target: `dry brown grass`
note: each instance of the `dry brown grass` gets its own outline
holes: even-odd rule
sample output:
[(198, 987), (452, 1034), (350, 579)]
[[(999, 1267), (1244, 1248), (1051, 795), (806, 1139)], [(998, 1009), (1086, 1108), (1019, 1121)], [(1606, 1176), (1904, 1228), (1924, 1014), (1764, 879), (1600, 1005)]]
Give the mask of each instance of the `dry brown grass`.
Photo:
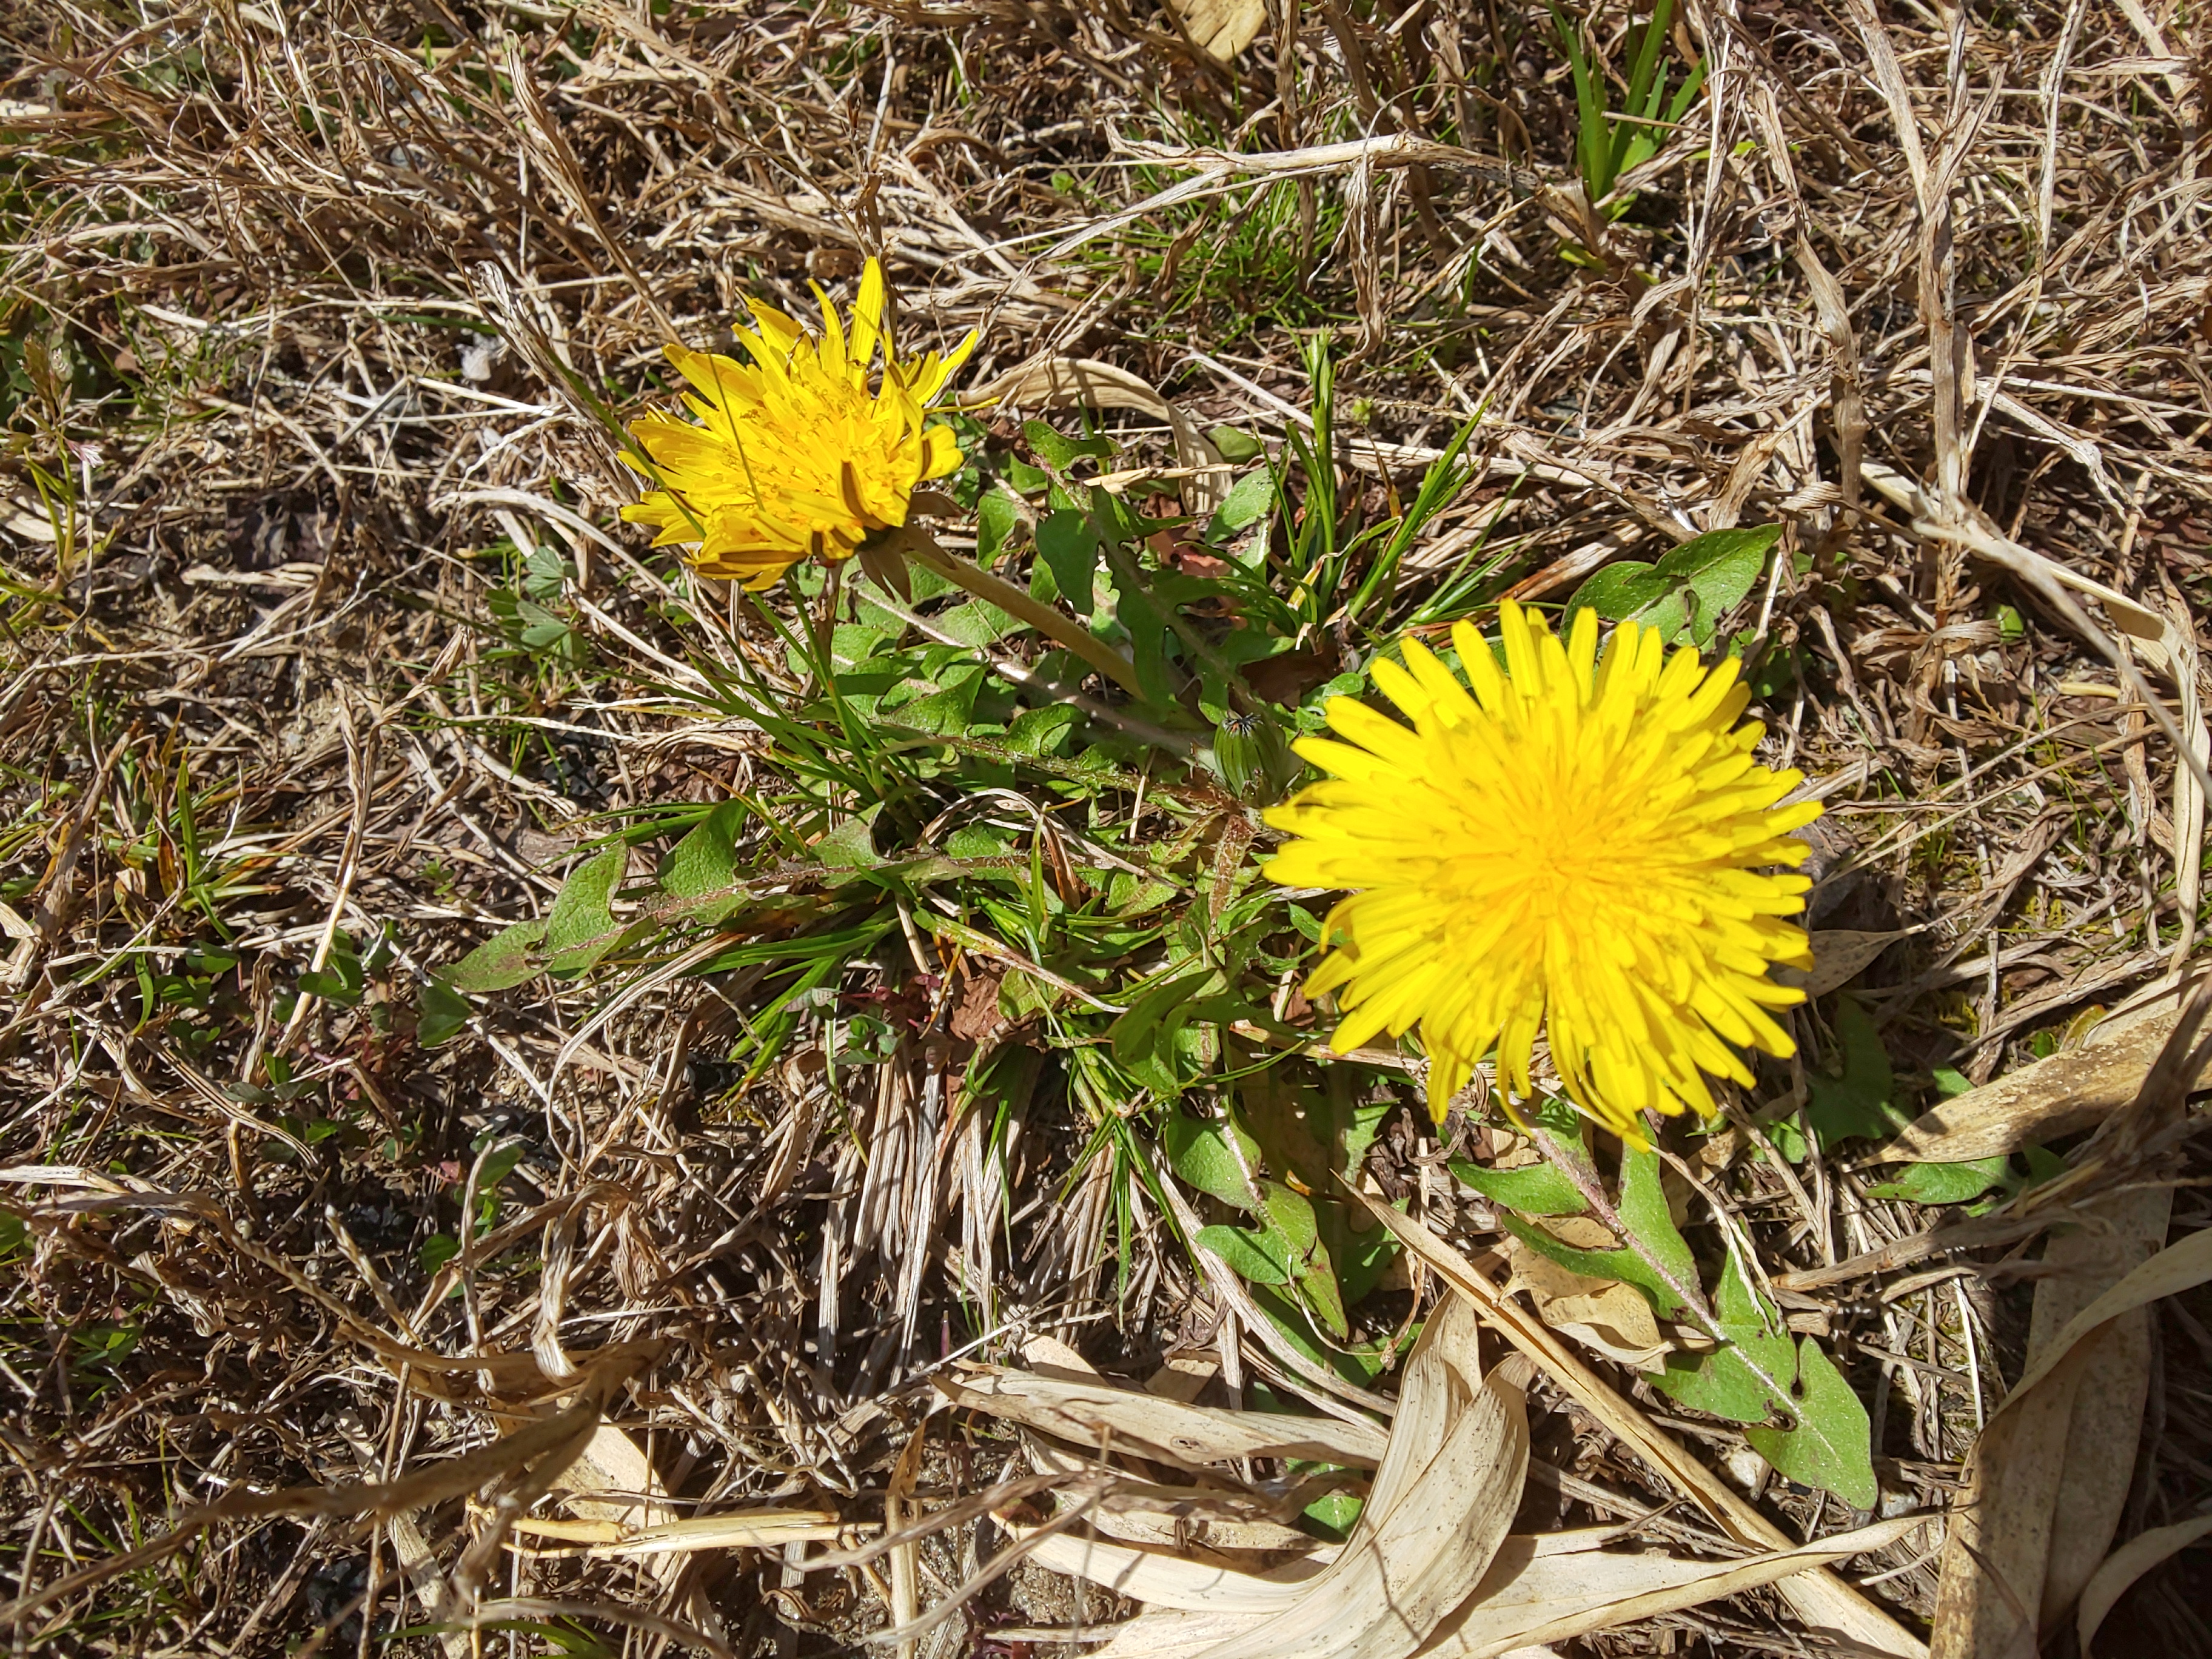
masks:
[[(1711, 65), (1707, 93), (1611, 220), (1575, 184), (1573, 94), (1540, 4), (1290, 5), (1224, 68), (1151, 4), (282, 5), (15, 8), (5, 24), (5, 686), (0, 690), (0, 890), (9, 926), (0, 1198), (27, 1230), (0, 1266), (4, 1591), (26, 1597), (238, 1493), (385, 1485), (235, 1525), (15, 1619), (17, 1652), (467, 1651), (464, 1638), (379, 1636), (429, 1617), (575, 1618), (625, 1651), (833, 1652), (975, 1572), (976, 1528), (943, 1525), (919, 1555), (802, 1576), (803, 1543), (630, 1564), (500, 1551), (544, 1482), (516, 1449), (466, 1468), (489, 1500), (388, 1487), (525, 1425), (569, 1369), (619, 1342), (659, 1345), (609, 1410), (652, 1461), (662, 1514), (784, 1505), (873, 1526), (946, 1350), (1053, 1332), (1124, 1374), (1221, 1332), (1214, 1295), (1127, 1182), (1048, 1068), (1003, 1171), (949, 1093), (989, 1020), (915, 1027), (865, 1086), (827, 1087), (819, 1018), (749, 1091), (725, 1065), (758, 975), (534, 985), (485, 1006), (458, 1042), (417, 1045), (418, 984), (506, 922), (543, 914), (578, 845), (633, 808), (774, 787), (778, 761), (755, 726), (698, 717), (706, 665), (768, 653), (758, 627), (690, 615), (613, 513), (631, 486), (583, 404), (648, 404), (664, 339), (712, 343), (745, 293), (797, 306), (881, 252), (920, 337), (981, 331), (977, 386), (1046, 354), (1118, 363), (1194, 415), (1277, 439), (1310, 415), (1300, 333), (1334, 330), (1348, 477), (1380, 506), (1479, 408), (1479, 477), (1423, 535), (1401, 586), (1441, 584), (1483, 529), (1512, 552), (1480, 596), (1560, 599), (1597, 568), (1737, 523), (1781, 522), (1789, 554), (1735, 620), (1779, 662), (1769, 758), (1823, 781), (1818, 927), (1917, 930), (1863, 982), (1911, 1101), (1941, 1066), (1985, 1081), (2185, 958), (2198, 929), (2203, 826), (2166, 727), (2107, 659), (2117, 617), (2062, 610), (2032, 579), (2036, 555), (2189, 626), (2212, 598), (2212, 288), (2203, 21), (2172, 6), (1702, 5), (1677, 31)], [(2024, 1336), (2026, 1262), (1993, 1245), (1969, 1272), (1829, 1279), (1805, 1304), (1874, 1394), (1886, 1488), (1940, 1501)], [(1816, 1152), (1797, 1176), (1739, 1161), (1729, 1193), (1778, 1274), (1875, 1253), (1930, 1219)], [(2211, 1310), (2178, 1303), (2166, 1317), (2131, 1528), (2188, 1515), (2212, 1493)], [(1664, 1487), (1564, 1404), (1537, 1427), (1553, 1523), (1641, 1514)], [(1016, 1576), (924, 1639), (924, 1651), (1014, 1655), (1110, 1609)], [(491, 616), (501, 539), (569, 556), (564, 617), (590, 656), (519, 655)], [(1596, 1638), (1589, 1653), (1802, 1651), (1766, 1594)], [(1377, 1143), (1375, 1178), (1444, 1227), (1481, 1228), (1416, 1111)], [(1012, 1474), (1010, 1443), (946, 1430), (894, 1500), (926, 1514)], [(2212, 1649), (2185, 1563), (2139, 1590), (2106, 1651)], [(357, 999), (285, 999), (343, 940), (391, 940)], [(494, 1231), (441, 1266), (429, 1258), (504, 1147)], [(1935, 1568), (1903, 1547), (1875, 1593), (1910, 1616), (1931, 1612)], [(1287, 1389), (1322, 1389), (1245, 1330), (1245, 1363)], [(1801, 1495), (1774, 1505), (1803, 1534), (1849, 1519)], [(925, 981), (849, 982), (890, 1009)]]

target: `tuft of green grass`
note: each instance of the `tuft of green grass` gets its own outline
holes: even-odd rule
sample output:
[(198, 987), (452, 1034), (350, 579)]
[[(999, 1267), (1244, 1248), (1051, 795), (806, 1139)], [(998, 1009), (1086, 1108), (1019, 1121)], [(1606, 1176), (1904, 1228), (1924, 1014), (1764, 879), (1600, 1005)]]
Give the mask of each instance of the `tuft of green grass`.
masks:
[[(1340, 191), (1317, 188), (1312, 180), (1272, 180), (1161, 210), (1084, 251), (1103, 279), (1127, 271), (1158, 301), (1147, 330), (1154, 334), (1183, 333), (1205, 341), (1209, 350), (1233, 349), (1258, 335), (1330, 328), (1351, 316), (1353, 289), (1350, 276), (1331, 256), (1344, 231), (1346, 208)], [(1178, 181), (1182, 175), (1168, 169), (1139, 166), (1124, 185), (1150, 194)], [(1078, 197), (1104, 212), (1119, 204), (1076, 190)]]
[(1620, 218), (1633, 204), (1633, 194), (1615, 198), (1615, 185), (1622, 175), (1655, 156), (1669, 132), (1681, 120), (1704, 85), (1705, 65), (1701, 57), (1692, 62), (1669, 94), (1676, 70), (1667, 43), (1674, 0), (1655, 0), (1650, 17), (1638, 24), (1632, 18), (1624, 37), (1625, 66), (1605, 62), (1595, 44), (1596, 17), (1572, 23), (1555, 0), (1547, 0), (1560, 46), (1567, 56), (1575, 89), (1578, 122), (1574, 155), (1588, 204), (1608, 221)]

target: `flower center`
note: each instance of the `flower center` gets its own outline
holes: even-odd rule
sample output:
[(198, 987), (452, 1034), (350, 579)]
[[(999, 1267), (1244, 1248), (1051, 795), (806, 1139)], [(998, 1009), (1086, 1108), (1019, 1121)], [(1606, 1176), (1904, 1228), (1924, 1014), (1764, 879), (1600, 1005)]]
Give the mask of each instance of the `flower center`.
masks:
[(1599, 798), (1546, 772), (1539, 764), (1502, 799), (1473, 796), (1462, 803), (1466, 833), (1462, 856), (1449, 860), (1460, 869), (1464, 900), (1486, 911), (1502, 904), (1537, 922), (1564, 925), (1577, 931), (1601, 924), (1626, 901), (1634, 908), (1634, 884), (1667, 862), (1663, 847), (1654, 845), (1635, 804)]

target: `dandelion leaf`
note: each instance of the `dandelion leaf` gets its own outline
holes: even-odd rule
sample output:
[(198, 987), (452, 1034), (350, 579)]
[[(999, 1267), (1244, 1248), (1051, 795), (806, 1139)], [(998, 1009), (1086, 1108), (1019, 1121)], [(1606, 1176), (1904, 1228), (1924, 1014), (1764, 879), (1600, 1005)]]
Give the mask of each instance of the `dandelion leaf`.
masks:
[(1696, 538), (1668, 553), (1653, 568), (1653, 574), (1684, 596), (1693, 637), (1700, 646), (1710, 641), (1720, 618), (1747, 598), (1758, 581), (1768, 554), (1781, 534), (1779, 525), (1716, 531)]
[(1350, 1074), (1333, 1067), (1316, 1079), (1302, 1069), (1278, 1066), (1260, 1071), (1239, 1081), (1237, 1116), (1269, 1168), (1298, 1182), (1301, 1191), (1267, 1182), (1267, 1202), (1283, 1231), (1303, 1246), (1304, 1255), (1291, 1264), (1297, 1291), (1319, 1323), (1340, 1338), (1348, 1334), (1346, 1310), (1370, 1292), (1397, 1250), (1395, 1239), (1379, 1225), (1358, 1226), (1368, 1218), (1325, 1194), (1356, 1176), (1390, 1103), (1385, 1098), (1363, 1102)]
[(1005, 738), (1005, 747), (1027, 756), (1047, 757), (1065, 752), (1067, 740), (1079, 718), (1079, 711), (1068, 704), (1056, 704), (1024, 711), (1015, 718)]
[(1173, 689), (1168, 677), (1169, 629), (1140, 587), (1132, 585), (1125, 590), (1117, 586), (1117, 617), (1129, 635), (1131, 662), (1145, 700), (1158, 708), (1174, 707)]
[(1588, 1204), (1565, 1173), (1548, 1163), (1508, 1169), (1490, 1169), (1465, 1161), (1453, 1161), (1449, 1167), (1456, 1177), (1479, 1194), (1523, 1216), (1553, 1217), (1582, 1214)]
[(1233, 485), (1215, 514), (1211, 528), (1217, 538), (1237, 533), (1260, 520), (1274, 501), (1275, 485), (1272, 473), (1264, 469), (1246, 474)]
[(1261, 1230), (1217, 1224), (1203, 1228), (1197, 1236), (1198, 1245), (1218, 1253), (1238, 1276), (1254, 1284), (1286, 1285), (1292, 1280), (1291, 1242), (1274, 1228)]
[(1278, 1181), (1263, 1181), (1261, 1185), (1263, 1213), (1301, 1256), (1310, 1255), (1318, 1244), (1318, 1232), (1313, 1204), (1304, 1196)]
[(1835, 1031), (1842, 1064), (1839, 1073), (1808, 1073), (1808, 1097), (1804, 1115), (1824, 1152), (1852, 1137), (1887, 1138), (1907, 1125), (1911, 1118), (1893, 1104), (1894, 1082), (1891, 1064), (1871, 1017), (1856, 1002), (1845, 997), (1838, 1001)]
[(1646, 562), (1620, 561), (1607, 566), (1589, 578), (1577, 591), (1568, 607), (1569, 620), (1577, 610), (1594, 609), (1602, 619), (1617, 622), (1632, 621), (1660, 628), (1663, 637), (1671, 643), (1687, 623), (1687, 612), (1674, 586), (1657, 574), (1655, 566)]
[(1745, 1425), (1747, 1439), (1778, 1472), (1791, 1480), (1828, 1491), (1858, 1510), (1871, 1509), (1877, 1497), (1871, 1462), (1870, 1424), (1864, 1406), (1814, 1340), (1792, 1339), (1778, 1311), (1757, 1295), (1732, 1255), (1715, 1297), (1715, 1318), (1729, 1345), (1699, 1355), (1674, 1355), (1653, 1382), (1683, 1405)]
[(1386, 1096), (1364, 1103), (1356, 1097), (1351, 1077), (1345, 1068), (1329, 1068), (1318, 1081), (1304, 1072), (1273, 1066), (1243, 1079), (1237, 1086), (1240, 1114), (1272, 1165), (1293, 1171), (1309, 1189), (1321, 1194), (1330, 1190), (1334, 1176), (1350, 1176), (1359, 1166), (1392, 1103)]
[(434, 975), (419, 988), (416, 1041), (424, 1049), (434, 1048), (452, 1039), (465, 1028), (471, 1012), (469, 1001), (454, 988), (448, 976)]
[(1201, 963), (1172, 975), (1136, 999), (1109, 1029), (1108, 1035), (1115, 1060), (1154, 1091), (1169, 1097), (1181, 1093), (1185, 1083), (1173, 1063), (1178, 1051), (1178, 1040), (1199, 1000), (1224, 988), (1222, 975)]
[(1786, 1422), (1795, 1418), (1789, 1394), (1798, 1375), (1796, 1347), (1778, 1312), (1762, 1304), (1747, 1281), (1739, 1261), (1732, 1255), (1723, 1272), (1714, 1301), (1715, 1319), (1729, 1344), (1700, 1354), (1676, 1354), (1653, 1380), (1662, 1390), (1685, 1405), (1737, 1423), (1760, 1424), (1773, 1419)]
[(1644, 1256), (1633, 1249), (1591, 1249), (1571, 1246), (1541, 1227), (1511, 1215), (1500, 1215), (1498, 1221), (1504, 1230), (1540, 1255), (1576, 1273), (1592, 1279), (1617, 1279), (1634, 1285), (1650, 1299), (1655, 1313), (1661, 1318), (1672, 1318), (1685, 1311), (1680, 1299)]
[(873, 845), (872, 811), (849, 817), (817, 839), (811, 849), (819, 863), (834, 869), (869, 870), (881, 867), (884, 861)]
[(1014, 537), (1021, 522), (1021, 509), (1013, 497), (996, 489), (986, 491), (977, 502), (977, 562), (988, 570)]
[(1079, 616), (1089, 617), (1095, 607), (1094, 580), (1097, 568), (1098, 546), (1097, 535), (1085, 513), (1064, 508), (1051, 514), (1039, 524), (1036, 538), (1038, 555), (1050, 570), (1058, 592)]
[(545, 937), (548, 925), (545, 920), (534, 920), (511, 926), (473, 950), (452, 969), (447, 980), (456, 991), (478, 994), (509, 988), (534, 976), (541, 969), (535, 949)]
[(1928, 1206), (1966, 1203), (2013, 1181), (2008, 1156), (1999, 1154), (1988, 1158), (1960, 1163), (1916, 1164), (1907, 1167), (1897, 1180), (1868, 1188), (1869, 1197), (1905, 1200)]
[(1627, 1149), (1622, 1156), (1621, 1188), (1618, 1212), (1632, 1240), (1651, 1261), (1684, 1285), (1697, 1283), (1697, 1269), (1693, 1257), (1674, 1224), (1664, 1188), (1660, 1161), (1656, 1152), (1647, 1149)]
[(719, 804), (687, 833), (671, 852), (659, 879), (664, 890), (677, 898), (691, 899), (724, 893), (736, 883), (738, 866), (736, 838), (745, 820), (748, 808), (741, 802), (732, 800)]
[[(1500, 1225), (1539, 1255), (1585, 1278), (1625, 1281), (1644, 1293), (1659, 1318), (1673, 1318), (1686, 1310), (1668, 1278), (1686, 1285), (1696, 1284), (1696, 1267), (1687, 1246), (1674, 1226), (1662, 1182), (1658, 1158), (1651, 1151), (1630, 1149), (1623, 1154), (1618, 1214), (1630, 1237), (1620, 1249), (1589, 1249), (1571, 1244), (1545, 1229), (1511, 1215), (1500, 1216)], [(1581, 1212), (1581, 1198), (1565, 1176), (1549, 1164), (1543, 1167), (1560, 1177), (1557, 1187), (1534, 1178), (1521, 1186), (1559, 1206), (1530, 1214), (1571, 1215)], [(1502, 1175), (1534, 1175), (1534, 1171), (1480, 1171), (1490, 1181)], [(1566, 1194), (1574, 1196), (1575, 1208), (1565, 1207)]]
[(571, 872), (556, 897), (547, 920), (544, 943), (547, 971), (568, 975), (586, 971), (611, 947), (620, 931), (609, 907), (611, 899), (628, 866), (628, 848), (617, 845), (586, 861)]
[(1863, 1403), (1816, 1342), (1807, 1336), (1799, 1343), (1795, 1427), (1747, 1426), (1746, 1438), (1780, 1474), (1802, 1484), (1827, 1490), (1857, 1510), (1874, 1509), (1880, 1496), (1870, 1459), (1870, 1422)]
[(1334, 1267), (1345, 1308), (1355, 1307), (1374, 1290), (1402, 1248), (1394, 1234), (1380, 1224), (1345, 1205), (1328, 1201), (1316, 1206), (1321, 1240)]
[(1193, 1188), (1242, 1209), (1256, 1209), (1261, 1200), (1251, 1173), (1261, 1162), (1258, 1145), (1232, 1121), (1201, 1121), (1179, 1110), (1168, 1112), (1162, 1135), (1170, 1167), (1176, 1177)]
[(1035, 453), (1048, 467), (1065, 473), (1081, 459), (1109, 459), (1115, 453), (1113, 441), (1101, 435), (1076, 439), (1061, 434), (1045, 422), (1032, 420), (1023, 422), (1023, 434)]
[(938, 629), (952, 640), (978, 649), (994, 643), (1022, 626), (1010, 613), (983, 599), (973, 599), (938, 614), (933, 622)]
[(1311, 1313), (1334, 1335), (1340, 1339), (1349, 1334), (1344, 1297), (1336, 1277), (1334, 1265), (1322, 1238), (1318, 1207), (1309, 1198), (1280, 1182), (1267, 1181), (1261, 1183), (1263, 1212), (1273, 1233), (1288, 1242), (1287, 1264), (1291, 1282)]
[(975, 705), (984, 678), (981, 667), (958, 666), (945, 669), (935, 687), (884, 713), (899, 726), (934, 734), (954, 736), (964, 734), (975, 720)]
[(1569, 603), (1568, 614), (1587, 607), (1609, 621), (1632, 621), (1658, 628), (1670, 645), (1687, 634), (1701, 645), (1710, 642), (1721, 617), (1742, 601), (1757, 584), (1767, 555), (1780, 535), (1779, 526), (1710, 532), (1675, 548), (1655, 563), (1624, 560), (1607, 566), (1584, 582)]

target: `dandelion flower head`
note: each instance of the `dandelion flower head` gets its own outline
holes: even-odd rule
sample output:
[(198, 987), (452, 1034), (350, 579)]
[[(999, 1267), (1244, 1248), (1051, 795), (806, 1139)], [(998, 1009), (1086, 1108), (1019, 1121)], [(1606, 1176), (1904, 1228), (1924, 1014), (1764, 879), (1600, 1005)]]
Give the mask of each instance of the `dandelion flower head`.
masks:
[(629, 427), (637, 450), (623, 459), (659, 486), (623, 511), (624, 519), (656, 526), (655, 545), (697, 544), (689, 557), (703, 574), (760, 589), (772, 585), (793, 565), (810, 556), (836, 562), (854, 554), (873, 533), (904, 525), (915, 487), (957, 470), (962, 455), (950, 430), (925, 425), (925, 411), (976, 343), (973, 332), (948, 355), (900, 359), (884, 323), (885, 286), (878, 263), (868, 260), (848, 325), (817, 289), (822, 331), (810, 336), (793, 318), (757, 300), (747, 302), (755, 327), (734, 331), (750, 362), (668, 344), (665, 355), (692, 389), (684, 400), (691, 421), (656, 410)]
[(1794, 1044), (1771, 1012), (1804, 997), (1767, 976), (1770, 964), (1810, 965), (1806, 934), (1784, 920), (1800, 912), (1810, 880), (1790, 871), (1808, 851), (1791, 833), (1820, 815), (1817, 803), (1780, 804), (1802, 775), (1757, 764), (1758, 723), (1736, 724), (1749, 699), (1731, 659), (1705, 670), (1691, 647), (1667, 653), (1658, 630), (1622, 623), (1600, 652), (1596, 614), (1577, 612), (1564, 642), (1536, 614), (1502, 606), (1503, 669), (1488, 642), (1465, 622), (1452, 635), (1474, 694), (1418, 640), (1404, 641), (1405, 666), (1378, 659), (1375, 678), (1413, 729), (1349, 697), (1332, 700), (1326, 716), (1339, 738), (1301, 739), (1297, 752), (1331, 775), (1267, 816), (1293, 836), (1267, 868), (1285, 885), (1351, 890), (1326, 922), (1327, 955), (1306, 989), (1339, 992), (1338, 1052), (1418, 1027), (1430, 1063), (1430, 1106), (1437, 1119), (1492, 1048), (1508, 1102), (1530, 1095), (1532, 1053), (1540, 1030), (1568, 1096), (1591, 1118), (1641, 1146), (1640, 1113), (1715, 1112), (1707, 1076), (1753, 1081), (1737, 1048), (1788, 1056)]

